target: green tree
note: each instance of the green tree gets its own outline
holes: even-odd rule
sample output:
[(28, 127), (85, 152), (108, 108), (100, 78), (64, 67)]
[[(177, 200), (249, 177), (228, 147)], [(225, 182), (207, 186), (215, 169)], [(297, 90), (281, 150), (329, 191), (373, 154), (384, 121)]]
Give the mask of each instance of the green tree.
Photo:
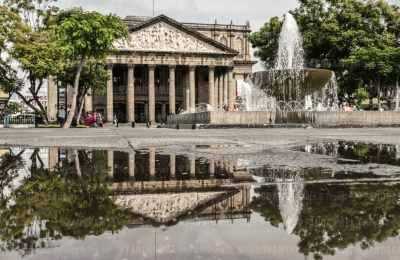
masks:
[[(351, 0), (299, 0), (301, 6), (290, 12), (295, 16), (303, 36), (306, 62), (308, 67), (321, 67), (334, 70), (338, 79), (342, 93), (352, 94), (358, 86), (370, 85), (370, 90), (377, 88), (372, 86), (370, 78), (373, 77), (373, 83), (377, 86), (379, 81), (389, 83), (393, 80), (394, 70), (389, 68), (392, 62), (385, 60), (383, 66), (379, 66), (379, 70), (370, 70), (355, 62), (354, 58), (361, 55), (365, 57), (365, 52), (380, 50), (384, 53), (399, 46), (400, 15), (399, 8), (391, 5), (382, 0), (373, 1)], [(270, 33), (276, 23), (276, 19), (268, 22), (259, 31), (254, 33), (251, 37), (252, 44), (260, 50), (256, 54), (267, 63), (271, 63), (275, 51), (269, 49), (279, 38), (279, 33)], [(264, 53), (264, 49), (270, 51)]]
[(24, 96), (21, 88), (15, 89), (15, 92), (21, 99), (26, 104), (35, 112), (40, 115), (46, 124), (48, 123), (48, 119), (45, 107), (40, 100), (39, 96), (39, 92), (51, 75), (56, 75), (61, 68), (62, 64), (63, 51), (57, 44), (54, 38), (53, 30), (46, 30), (44, 31), (26, 33), (25, 37), (14, 44), (13, 50), (11, 51), (11, 55), (18, 61), (21, 69), (27, 73), (29, 84), (28, 90), (32, 97), (29, 99)]
[[(79, 84), (77, 102), (78, 111), (76, 121), (79, 123), (82, 112), (84, 103), (84, 99), (86, 95), (101, 95), (105, 94), (106, 85), (108, 78), (105, 61), (101, 60), (92, 59), (87, 61), (82, 69)], [(57, 75), (57, 79), (64, 85), (73, 85), (74, 83), (75, 74), (77, 69), (73, 64), (66, 64), (64, 69)]]
[(95, 12), (86, 12), (81, 9), (72, 9), (59, 14), (57, 18), (57, 34), (59, 42), (67, 52), (68, 58), (70, 63), (75, 64), (76, 70), (74, 79), (71, 109), (63, 128), (70, 128), (73, 119), (76, 115), (77, 101), (81, 74), (85, 64), (88, 60), (95, 59), (103, 59), (112, 49), (114, 41), (127, 36), (127, 28), (120, 18), (113, 15), (105, 15)]
[(259, 48), (255, 51), (255, 55), (261, 59), (264, 63), (267, 68), (274, 68), (275, 58), (277, 54), (279, 42), (279, 36), (282, 26), (282, 21), (277, 17), (272, 17), (259, 31), (254, 33), (250, 35), (250, 40), (252, 44)]
[[(6, 6), (0, 5), (0, 88), (3, 92), (8, 93), (9, 99), (13, 93), (14, 87), (22, 85), (22, 82), (18, 80), (16, 71), (11, 67), (10, 63), (11, 63), (9, 55), (10, 44), (19, 36), (19, 32), (23, 31), (23, 26), (20, 17), (15, 13), (10, 10)], [(0, 111), (0, 116), (2, 115), (3, 111)], [(8, 102), (7, 100), (6, 106)]]
[[(9, 69), (11, 69), (11, 61), (15, 61), (24, 75), (19, 79), (10, 81), (6, 86), (9, 93), (14, 93), (20, 97), (22, 101), (41, 117), (46, 124), (48, 123), (46, 109), (39, 97), (39, 92), (46, 82), (48, 77), (55, 74), (60, 68), (63, 58), (63, 49), (58, 46), (56, 40), (53, 28), (49, 23), (49, 19), (58, 10), (50, 4), (55, 1), (49, 0), (5, 0), (2, 8), (18, 19), (21, 24), (12, 28), (13, 34), (7, 38), (8, 48), (7, 53), (10, 58), (6, 63)], [(17, 75), (14, 71), (8, 70), (8, 79), (11, 79)], [(31, 98), (28, 98), (22, 93), (25, 88), (29, 91)], [(26, 75), (28, 85), (25, 85), (24, 79)], [(2, 23), (7, 27), (8, 20)], [(7, 74), (7, 70), (3, 70), (3, 74)]]

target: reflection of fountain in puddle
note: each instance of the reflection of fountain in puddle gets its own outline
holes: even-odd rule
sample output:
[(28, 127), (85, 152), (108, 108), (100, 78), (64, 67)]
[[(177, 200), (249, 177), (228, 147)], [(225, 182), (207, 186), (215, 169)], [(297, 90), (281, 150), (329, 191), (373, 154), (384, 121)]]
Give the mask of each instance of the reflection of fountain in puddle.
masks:
[(285, 230), (290, 234), (292, 234), (298, 222), (303, 206), (304, 190), (304, 185), (303, 180), (300, 176), (296, 175), (289, 179), (276, 179), (278, 190), (279, 202), (279, 206), (280, 212), (282, 217)]

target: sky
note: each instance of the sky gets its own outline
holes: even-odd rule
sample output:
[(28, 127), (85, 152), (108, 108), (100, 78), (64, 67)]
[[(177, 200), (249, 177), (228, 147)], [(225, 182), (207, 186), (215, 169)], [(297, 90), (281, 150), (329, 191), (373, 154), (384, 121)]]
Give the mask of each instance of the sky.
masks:
[[(282, 16), (286, 12), (297, 7), (297, 0), (155, 0), (155, 15), (164, 14), (181, 22), (193, 22), (214, 23), (215, 19), (220, 23), (230, 23), (231, 19), (236, 24), (244, 24), (249, 21), (253, 31), (259, 29), (270, 17), (277, 16)], [(147, 16), (152, 16), (152, 0), (62, 0), (58, 0), (58, 5), (63, 8), (67, 8), (80, 6), (88, 10), (95, 10), (104, 13), (112, 13), (124, 17), (128, 15)]]

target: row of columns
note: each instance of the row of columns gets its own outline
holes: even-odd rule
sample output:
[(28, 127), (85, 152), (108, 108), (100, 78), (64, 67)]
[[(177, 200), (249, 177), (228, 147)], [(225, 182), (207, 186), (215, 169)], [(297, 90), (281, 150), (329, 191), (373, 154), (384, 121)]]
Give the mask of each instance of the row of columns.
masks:
[[(216, 77), (215, 74), (215, 66), (209, 66), (209, 80), (208, 84), (209, 88), (208, 94), (209, 92), (208, 100), (210, 105), (216, 109), (222, 110), (225, 104), (229, 111), (233, 111), (236, 97), (236, 86), (233, 77), (233, 68), (228, 68)], [(184, 102), (186, 111), (193, 113), (196, 108), (196, 66), (189, 66), (189, 83), (184, 90), (184, 94), (185, 98)], [(135, 88), (134, 84), (135, 80), (134, 76), (135, 66), (134, 64), (128, 64), (127, 101), (127, 106), (128, 122), (135, 122)], [(148, 65), (148, 120), (151, 124), (155, 122), (155, 73), (156, 65)], [(169, 109), (171, 115), (176, 113), (176, 66), (169, 66)], [(113, 101), (113, 67), (110, 63), (108, 67), (107, 98), (107, 121), (112, 121), (114, 116)]]
[[(229, 172), (233, 172), (233, 167), (229, 162), (216, 161), (211, 159), (209, 162), (209, 172), (211, 176), (214, 176), (216, 172), (216, 166), (224, 169)], [(149, 148), (149, 172), (150, 176), (156, 176), (156, 148)], [(108, 171), (108, 176), (113, 179), (114, 173), (114, 151), (108, 151), (107, 159)], [(135, 152), (130, 152), (129, 154), (128, 169), (130, 178), (135, 176)], [(170, 168), (170, 176), (176, 176), (176, 154), (170, 154), (169, 166)], [(190, 163), (189, 172), (192, 177), (196, 174), (196, 158), (193, 154), (190, 159)]]

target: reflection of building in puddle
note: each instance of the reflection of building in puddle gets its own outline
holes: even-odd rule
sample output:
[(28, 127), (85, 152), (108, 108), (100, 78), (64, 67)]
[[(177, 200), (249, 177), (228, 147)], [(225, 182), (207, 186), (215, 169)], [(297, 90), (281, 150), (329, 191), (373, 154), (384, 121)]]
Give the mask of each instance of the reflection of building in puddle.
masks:
[(225, 194), (225, 192), (190, 192), (186, 193), (156, 194), (130, 195), (121, 195), (116, 197), (115, 203), (120, 206), (128, 209), (132, 212), (150, 219), (158, 223), (163, 223), (174, 222), (179, 217), (187, 213), (196, 209), (200, 206), (217, 199)]
[(144, 193), (184, 191), (191, 191), (199, 189), (205, 191), (206, 189), (211, 190), (217, 187), (235, 182), (246, 181), (252, 180), (251, 176), (245, 171), (241, 170), (237, 170), (236, 162), (225, 160), (217, 160), (201, 158), (197, 158), (193, 155), (187, 156), (172, 154), (158, 154), (155, 149), (151, 148), (147, 151), (140, 151), (127, 153), (108, 151), (108, 172), (109, 178), (113, 180), (113, 189), (115, 192), (134, 193)]
[(116, 197), (116, 204), (129, 209), (133, 213), (158, 224), (173, 223), (180, 218), (189, 214), (197, 220), (211, 220), (245, 218), (249, 218), (250, 212), (248, 208), (250, 198), (249, 187), (237, 188), (226, 188), (225, 185), (235, 183), (237, 175), (241, 180), (245, 174), (241, 171), (235, 171), (236, 167), (235, 162), (227, 161), (209, 160), (193, 156), (185, 156), (173, 154), (158, 154), (155, 149), (151, 148), (147, 151), (140, 151), (133, 153), (108, 152), (109, 177), (113, 179), (112, 189)]
[[(144, 217), (144, 220), (139, 220), (142, 224), (149, 220), (159, 223), (168, 223), (173, 222), (179, 218), (190, 213), (196, 213), (196, 217), (216, 219), (228, 218), (232, 219), (248, 215), (249, 192), (241, 191), (247, 189), (229, 188), (225, 186), (246, 179), (251, 180), (251, 176), (245, 170), (238, 170), (237, 164), (233, 161), (197, 158), (193, 155), (186, 156), (174, 154), (159, 154), (154, 147), (147, 150), (127, 153), (115, 151), (82, 151), (54, 148), (30, 149), (22, 151), (21, 168), (27, 174), (19, 174), (21, 178), (31, 173), (33, 167), (44, 169), (74, 171), (78, 166), (82, 174), (89, 174), (85, 171), (92, 170), (107, 177), (104, 181), (108, 181), (112, 192), (117, 204), (130, 209), (132, 213)], [(80, 158), (77, 164), (76, 158)]]
[(120, 195), (115, 195), (115, 203), (120, 206), (129, 209), (133, 214), (146, 218), (143, 220), (135, 219), (136, 223), (131, 223), (139, 225), (146, 223), (148, 219), (151, 223), (162, 224), (172, 224), (183, 218), (187, 217), (192, 221), (217, 221), (227, 219), (231, 220), (238, 219), (245, 219), (249, 220), (251, 213), (249, 209), (250, 197), (249, 186), (241, 186), (243, 187), (232, 189), (225, 189), (221, 188), (214, 191), (204, 191), (192, 192), (148, 194)]

